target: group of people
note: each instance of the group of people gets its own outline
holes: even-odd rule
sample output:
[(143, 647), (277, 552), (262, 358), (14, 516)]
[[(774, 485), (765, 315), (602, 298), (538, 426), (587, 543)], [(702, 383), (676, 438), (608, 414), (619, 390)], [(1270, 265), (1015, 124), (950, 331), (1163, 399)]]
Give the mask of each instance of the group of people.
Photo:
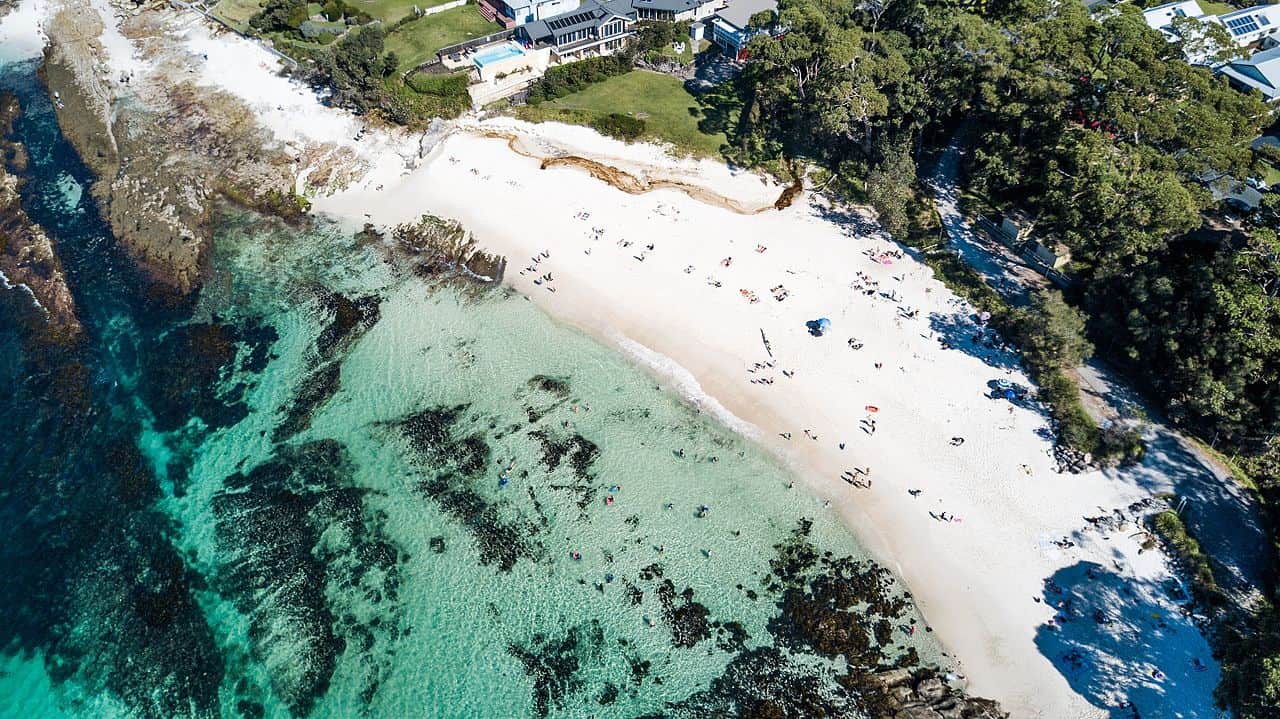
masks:
[[(531, 264), (520, 271), (519, 275), (534, 274), (539, 272), (541, 263), (550, 257), (549, 250), (542, 250), (531, 258)], [(535, 285), (544, 286), (550, 292), (555, 293), (556, 289), (552, 284), (554, 278), (550, 272), (546, 272), (535, 277), (534, 282)]]

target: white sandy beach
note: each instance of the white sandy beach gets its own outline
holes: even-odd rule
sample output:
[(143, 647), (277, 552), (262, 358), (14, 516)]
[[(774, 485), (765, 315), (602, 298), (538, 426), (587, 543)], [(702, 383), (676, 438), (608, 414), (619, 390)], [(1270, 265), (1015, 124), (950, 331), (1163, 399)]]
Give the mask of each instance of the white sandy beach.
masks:
[[(1170, 576), (1158, 552), (1139, 554), (1134, 525), (1110, 534), (1080, 533), (1085, 521), (1150, 494), (1120, 474), (1057, 475), (1047, 441), (1035, 432), (1047, 423), (1038, 411), (987, 398), (990, 380), (1004, 378), (1028, 385), (1011, 354), (971, 348), (972, 312), (913, 260), (869, 257), (899, 249), (881, 237), (867, 217), (833, 223), (805, 201), (786, 211), (747, 216), (695, 201), (672, 189), (632, 197), (571, 168), (540, 170), (538, 161), (512, 153), (503, 141), (462, 133), (450, 136), (424, 165), (400, 181), (375, 177), (383, 192), (357, 188), (315, 201), (319, 211), (394, 225), (426, 211), (461, 220), (488, 248), (511, 257), (508, 281), (552, 314), (620, 346), (710, 408), (787, 458), (874, 552), (901, 573), (942, 642), (958, 657), (973, 692), (1001, 700), (1015, 715), (1063, 718), (1108, 715), (1079, 694), (1053, 662), (1075, 645), (1045, 627), (1056, 611), (1033, 597), (1045, 597), (1045, 579), (1085, 573), (1086, 561), (1126, 579), (1144, 597), (1128, 612), (1121, 598), (1102, 588), (1063, 635), (1082, 629), (1102, 648), (1078, 674), (1094, 696), (1131, 699), (1156, 716), (1209, 716), (1216, 671), (1195, 671), (1191, 659), (1212, 663), (1204, 640), (1157, 587)], [(522, 127), (505, 120), (490, 124), (542, 136), (593, 158), (638, 161), (644, 151), (563, 126)], [(870, 467), (873, 487), (859, 490), (841, 479), (842, 472)], [(806, 333), (806, 320), (829, 317), (832, 331), (819, 339)], [(1102, 627), (1091, 618), (1096, 607), (1132, 620)], [(871, 297), (854, 289), (860, 272), (880, 285)], [(768, 362), (760, 330), (770, 340), (775, 366), (752, 372), (754, 364)], [(733, 186), (704, 171), (704, 182), (733, 197)], [(1153, 642), (1159, 622), (1178, 626), (1178, 633)], [(1069, 536), (1077, 545), (1063, 550), (1050, 542)], [(938, 337), (948, 336), (962, 348), (942, 349)], [(790, 294), (779, 302), (769, 290), (782, 285)], [(1125, 648), (1130, 630), (1144, 639)], [(873, 435), (862, 428), (868, 417), (876, 422)], [(1156, 667), (1169, 678), (1158, 681), (1149, 674)], [(744, 288), (760, 299), (754, 304), (740, 294)], [(529, 272), (534, 256), (550, 252)]]
[[(911, 257), (885, 257), (898, 249), (862, 214), (830, 220), (805, 194), (788, 210), (741, 215), (671, 189), (630, 196), (574, 168), (548, 168), (480, 132), (515, 133), (534, 154), (572, 153), (654, 177), (692, 182), (749, 207), (769, 205), (781, 189), (775, 184), (713, 162), (675, 161), (654, 145), (625, 145), (580, 127), (467, 120), (421, 157), (419, 138), (382, 130), (356, 141), (357, 119), (323, 107), (310, 92), (276, 76), (277, 60), (251, 42), (210, 30), (205, 21), (188, 13), (172, 22), (173, 32), (193, 54), (198, 82), (222, 87), (261, 111), (263, 125), (300, 152), (344, 150), (365, 175), (347, 190), (312, 197), (316, 211), (354, 223), (393, 225), (429, 213), (462, 221), (488, 249), (510, 257), (507, 281), (549, 313), (620, 347), (694, 401), (787, 459), (807, 482), (838, 512), (870, 549), (902, 575), (940, 640), (956, 657), (973, 693), (1000, 700), (1013, 716), (1058, 719), (1111, 716), (1108, 707), (1127, 697), (1148, 717), (1210, 717), (1218, 673), (1205, 640), (1161, 587), (1173, 578), (1159, 552), (1140, 553), (1133, 523), (1109, 532), (1085, 531), (1085, 517), (1097, 517), (1151, 495), (1135, 474), (1119, 472), (1059, 475), (1053, 470), (1050, 441), (1036, 432), (1048, 423), (1038, 410), (987, 397), (994, 378), (1029, 384), (1011, 354), (972, 345), (973, 313)], [(1049, 605), (1074, 595), (1070, 622), (1059, 630), (1046, 624), (1060, 610)], [(843, 471), (870, 467), (872, 485), (860, 490), (840, 479)], [(823, 338), (809, 336), (805, 321), (827, 316), (833, 327)], [(1062, 595), (1045, 589), (1050, 578), (1064, 587)], [(1052, 545), (1066, 536), (1075, 546)]]

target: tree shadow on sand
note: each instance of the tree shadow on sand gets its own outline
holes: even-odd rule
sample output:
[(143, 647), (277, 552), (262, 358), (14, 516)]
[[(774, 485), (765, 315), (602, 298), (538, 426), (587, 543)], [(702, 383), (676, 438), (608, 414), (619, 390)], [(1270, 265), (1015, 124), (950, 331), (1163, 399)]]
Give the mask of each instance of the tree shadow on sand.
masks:
[(1194, 624), (1179, 611), (1187, 596), (1176, 579), (1164, 584), (1122, 576), (1113, 568), (1082, 560), (1058, 571), (1046, 583), (1041, 600), (1058, 609), (1054, 621), (1037, 629), (1036, 643), (1042, 654), (1049, 659), (1075, 691), (1116, 719), (1139, 717), (1196, 718), (1199, 701), (1185, 706), (1172, 692), (1200, 697), (1211, 694), (1219, 676), (1206, 643)]
[(978, 336), (979, 326), (972, 313), (957, 310), (950, 313), (931, 313), (929, 317), (929, 325), (938, 340), (945, 343), (947, 349), (962, 352), (981, 360), (990, 367), (1001, 372), (1002, 377), (1004, 370), (1020, 371), (1022, 367), (1019, 356), (1014, 352), (1001, 349), (1001, 340), (993, 328), (986, 328), (980, 337)]

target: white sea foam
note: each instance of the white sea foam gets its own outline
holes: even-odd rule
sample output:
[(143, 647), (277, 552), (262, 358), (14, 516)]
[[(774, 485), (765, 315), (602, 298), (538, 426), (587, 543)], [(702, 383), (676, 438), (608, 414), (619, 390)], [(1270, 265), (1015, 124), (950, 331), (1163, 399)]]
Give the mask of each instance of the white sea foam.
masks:
[(733, 413), (716, 399), (705, 391), (692, 373), (673, 359), (642, 344), (624, 335), (616, 334), (612, 339), (624, 352), (628, 357), (661, 376), (672, 380), (679, 395), (701, 410), (707, 411), (723, 424), (734, 431), (754, 439), (759, 439), (761, 433), (758, 427)]
[(0, 65), (30, 60), (39, 58), (47, 41), (44, 26), (50, 14), (50, 6), (48, 0), (19, 0), (18, 5), (0, 20)]

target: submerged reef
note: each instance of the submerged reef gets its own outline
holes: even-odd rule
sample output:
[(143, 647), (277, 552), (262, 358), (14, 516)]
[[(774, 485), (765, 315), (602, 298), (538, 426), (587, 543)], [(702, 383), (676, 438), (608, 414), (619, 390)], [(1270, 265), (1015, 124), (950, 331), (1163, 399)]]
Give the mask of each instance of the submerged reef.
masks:
[[(379, 636), (387, 643), (398, 636), (398, 595), (401, 565), (409, 558), (380, 533), (380, 519), (367, 502), (368, 491), (350, 484), (351, 465), (341, 444), (331, 438), (295, 446), (282, 444), (271, 459), (246, 472), (232, 474), (213, 500), (220, 562), (215, 581), (216, 589), (249, 618), (253, 654), (270, 675), (272, 691), (298, 716), (304, 716), (328, 688), (340, 654), (351, 649), (369, 655), (366, 689), (371, 696), (389, 667), (390, 656), (376, 657)], [(374, 616), (359, 616), (347, 607), (356, 605), (376, 607)]]

